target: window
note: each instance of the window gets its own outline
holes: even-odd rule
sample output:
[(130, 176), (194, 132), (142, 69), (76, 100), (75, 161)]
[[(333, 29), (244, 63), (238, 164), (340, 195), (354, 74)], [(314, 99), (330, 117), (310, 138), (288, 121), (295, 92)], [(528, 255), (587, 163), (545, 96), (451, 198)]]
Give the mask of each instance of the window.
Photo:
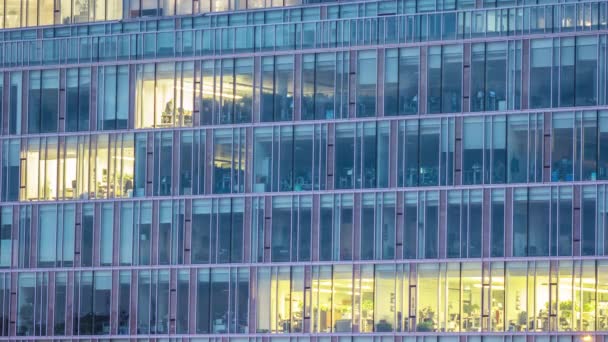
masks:
[(530, 65), (530, 108), (546, 108), (551, 107), (552, 81), (551, 75), (552, 69), (552, 44), (551, 40), (533, 40), (531, 43), (530, 51), (531, 58)]
[[(97, 105), (98, 129), (103, 130), (107, 130), (127, 128), (129, 101), (130, 96), (129, 89), (129, 75), (128, 66), (107, 66), (98, 68), (98, 85), (97, 89), (98, 93)], [(82, 92), (78, 95), (82, 96)]]
[(12, 139), (10, 140), (4, 140), (2, 144), (2, 177), (1, 179), (2, 183), (0, 187), (2, 201), (14, 201), (18, 200), (20, 192), (20, 166), (21, 162), (20, 155), (20, 139)]
[(462, 46), (434, 46), (429, 48), (428, 55), (428, 63), (427, 78), (428, 82), (427, 95), (428, 99), (427, 108), (429, 113), (461, 112), (462, 88), (462, 61), (463, 55)]
[(507, 43), (502, 43), (473, 44), (472, 49), (471, 80), (471, 111), (502, 111), (508, 109), (507, 96)]
[(214, 135), (213, 162), (213, 170), (214, 193), (239, 193), (244, 191), (245, 179), (245, 172), (246, 152), (245, 148), (246, 140), (245, 129), (240, 128), (238, 129), (220, 129), (212, 131)]
[[(193, 76), (194, 68), (192, 63), (160, 63), (155, 65), (151, 64), (139, 65), (137, 69), (136, 92), (136, 128), (158, 128), (169, 127), (192, 126), (193, 122), (192, 116), (194, 107), (194, 83)], [(235, 96), (232, 92), (227, 96)]]
[(294, 93), (294, 56), (279, 56), (277, 57), (265, 57), (262, 59), (261, 96), (261, 106), (260, 121), (264, 122), (279, 121), (287, 121), (293, 118), (294, 101), (293, 97)]
[(66, 122), (65, 131), (84, 131), (89, 129), (89, 115), (90, 93), (90, 88), (91, 76), (90, 69), (86, 68), (82, 68), (78, 69), (68, 69), (66, 75)]
[(376, 108), (377, 96), (376, 92), (377, 74), (377, 51), (363, 51), (358, 53), (357, 76), (357, 117), (369, 117), (376, 116)]
[(419, 62), (419, 48), (405, 48), (403, 49), (386, 50), (384, 97), (385, 99), (385, 115), (390, 116), (394, 115), (413, 114), (418, 112)]
[(43, 71), (34, 71), (30, 72), (29, 84), (28, 107), (28, 133), (41, 133), (56, 132), (58, 127), (59, 93), (59, 70), (45, 70)]

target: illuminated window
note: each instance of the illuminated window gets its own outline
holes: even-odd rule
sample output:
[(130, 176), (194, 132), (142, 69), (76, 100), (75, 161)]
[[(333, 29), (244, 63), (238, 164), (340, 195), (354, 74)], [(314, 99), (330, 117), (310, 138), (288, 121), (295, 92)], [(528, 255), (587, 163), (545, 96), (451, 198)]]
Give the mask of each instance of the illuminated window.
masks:
[(136, 86), (136, 128), (142, 128), (184, 126), (192, 126), (192, 114), (194, 107), (194, 92), (193, 63), (163, 63), (158, 65), (150, 64), (138, 66)]

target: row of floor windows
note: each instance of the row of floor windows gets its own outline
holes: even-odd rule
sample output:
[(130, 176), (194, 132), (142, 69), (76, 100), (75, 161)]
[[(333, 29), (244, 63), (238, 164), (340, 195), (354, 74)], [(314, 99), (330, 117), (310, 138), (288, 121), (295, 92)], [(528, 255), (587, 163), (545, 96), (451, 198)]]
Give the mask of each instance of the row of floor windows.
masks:
[(454, 185), (591, 181), (608, 179), (608, 111), (570, 112), (475, 116), (461, 118), (386, 120), (375, 122), (360, 122), (292, 125), (248, 128), (224, 128), (154, 132), (98, 134), (1, 140), (0, 199), (7, 201), (125, 198), (129, 197), (327, 190)]
[[(191, 15), (206, 13), (272, 8), (326, 2), (317, 0), (58, 0), (1, 0), (0, 5), (0, 29), (10, 29), (26, 27), (88, 23), (119, 20), (125, 18), (132, 18), (158, 16)], [(391, 0), (389, 1), (372, 1), (354, 4), (330, 4), (327, 8), (327, 17), (331, 19), (343, 18), (368, 17), (401, 13), (416, 13), (436, 11), (448, 11), (475, 8), (475, 0), (419, 0), (415, 1)], [(483, 0), (483, 7), (504, 7), (521, 5), (548, 4), (562, 2), (557, 0), (533, 0)], [(240, 13), (222, 16), (219, 21), (236, 22), (240, 20)], [(257, 14), (255, 23), (268, 23)], [(311, 19), (321, 19), (318, 14)], [(319, 6), (311, 10), (319, 12)]]
[[(73, 335), (194, 333), (198, 334), (251, 333), (286, 333), (457, 332), (490, 332), (608, 331), (608, 261), (537, 261), (532, 262), (505, 262), (479, 263), (387, 264), (212, 268), (208, 269), (163, 269), (145, 270), (28, 272), (0, 275), (0, 326), (4, 335)], [(16, 321), (16, 331), (10, 331), (9, 321)]]
[[(0, 78), (3, 134), (37, 133), (132, 128), (161, 128), (221, 124), (301, 120), (404, 115), (422, 113), (443, 113), (510, 110), (524, 107), (541, 108), (601, 105), (608, 103), (607, 36), (531, 40), (530, 68), (522, 73), (522, 45), (519, 41), (472, 44), (470, 67), (464, 65), (463, 54), (466, 47), (455, 45), (364, 51), (263, 57), (259, 59), (245, 58), (137, 65), (131, 68), (127, 65), (4, 73)], [(425, 56), (426, 70), (420, 70), (421, 55)], [(528, 88), (528, 97), (522, 100), (522, 85)], [(463, 87), (463, 78), (470, 79), (468, 86)], [(254, 78), (254, 70), (260, 70), (260, 75)]]
[(187, 15), (212, 12), (221, 12), (235, 10), (257, 9), (298, 5), (309, 2), (300, 0), (149, 0), (15, 0), (1, 0), (0, 5), (0, 29), (9, 29), (25, 27), (87, 23), (120, 20), (124, 18), (133, 18), (155, 16)]
[[(496, 334), (469, 334), (465, 335), (453, 334), (434, 334), (422, 333), (415, 337), (413, 332), (401, 333), (393, 333), (389, 336), (383, 335), (359, 334), (333, 334), (329, 336), (323, 334), (291, 336), (274, 334), (252, 337), (238, 335), (208, 336), (167, 338), (162, 335), (157, 335), (152, 338), (140, 338), (136, 335), (127, 339), (125, 335), (120, 338), (86, 338), (89, 336), (83, 336), (73, 339), (65, 338), (53, 340), (47, 340), (41, 336), (35, 340), (45, 342), (55, 341), (68, 342), (75, 342), (79, 341), (86, 342), (161, 342), (260, 342), (264, 341), (275, 342), (329, 342), (333, 341), (342, 342), (461, 342), (581, 342), (595, 341), (600, 342), (606, 341), (608, 337), (600, 332), (593, 333), (581, 332), (570, 334), (564, 332), (557, 334), (553, 333), (513, 334), (506, 333)], [(29, 339), (22, 340), (14, 336), (11, 341), (24, 342), (29, 341)]]
[(276, 51), (328, 48), (347, 48), (357, 46), (412, 43), (427, 41), (451, 40), (503, 36), (513, 36), (577, 31), (582, 32), (605, 30), (608, 26), (608, 4), (603, 2), (563, 5), (552, 5), (533, 7), (427, 14), (376, 17), (372, 18), (331, 20), (315, 22), (245, 26), (200, 30), (187, 30), (78, 37), (7, 42), (0, 44), (0, 64), (6, 67), (83, 63), (160, 58), (186, 57)]
[[(72, 26), (58, 26), (42, 29), (43, 39), (62, 37), (130, 33), (175, 30), (177, 26), (182, 30), (250, 25), (293, 23), (305, 21), (320, 21), (322, 9), (326, 9), (327, 15), (325, 19), (338, 19), (371, 18), (379, 16), (393, 16), (397, 14), (414, 14), (419, 12), (440, 11), (451, 11), (455, 3), (451, 0), (425, 1), (425, 3), (413, 1), (401, 2), (379, 0), (356, 3), (349, 2), (324, 6), (293, 7), (259, 11), (238, 11), (230, 13), (190, 17), (182, 17), (178, 19), (164, 19), (128, 21)], [(469, 34), (479, 35), (487, 30), (489, 35), (493, 34), (497, 27), (501, 27), (499, 31), (506, 34), (503, 30), (533, 32), (540, 30), (553, 31), (586, 30), (604, 28), (606, 15), (605, 4), (585, 1), (580, 4), (572, 3), (556, 7), (547, 1), (540, 1), (542, 6), (535, 7), (536, 1), (527, 0), (524, 8), (485, 11), (481, 10), (460, 15), (464, 21), (472, 21), (463, 25), (470, 30)], [(0, 41), (39, 40), (39, 30), (34, 29), (0, 31)], [(472, 9), (475, 4), (472, 0), (458, 1), (458, 9)], [(499, 0), (499, 7), (524, 5), (515, 1)], [(506, 20), (506, 18), (498, 20), (499, 26), (495, 21), (496, 13), (508, 17), (519, 17)], [(451, 28), (445, 27), (443, 33), (444, 39), (453, 39), (448, 32)], [(483, 7), (495, 7), (490, 4), (496, 0), (486, 0)], [(555, 9), (557, 17), (563, 16), (563, 20), (553, 20)], [(455, 14), (445, 13), (440, 16), (452, 16)], [(83, 8), (77, 3), (78, 9)], [(510, 29), (505, 28), (508, 23)], [(276, 0), (272, 3), (280, 3)]]
[[(103, 338), (87, 338), (83, 336), (76, 339), (63, 338), (55, 341), (68, 342), (76, 341), (90, 342), (211, 342), (260, 342), (264, 341), (275, 342), (329, 342), (333, 341), (342, 342), (459, 342), (523, 342), (527, 341), (534, 342), (582, 342), (593, 341), (602, 342), (608, 339), (602, 332), (590, 333), (575, 333), (571, 335), (566, 333), (552, 334), (547, 333), (521, 334), (470, 334), (466, 335), (448, 334), (434, 335), (425, 333), (420, 336), (412, 336), (413, 332), (399, 334), (394, 333), (389, 336), (381, 335), (345, 334), (321, 335), (289, 336), (281, 335), (250, 337), (229, 336), (203, 337), (162, 338), (165, 336), (158, 335), (154, 338), (138, 338), (134, 336), (130, 338), (115, 338), (111, 339)], [(10, 340), (20, 342), (25, 342), (30, 340), (15, 337)], [(36, 341), (48, 342), (53, 341), (40, 337)]]
[(5, 268), (141, 265), (252, 263), (285, 262), (501, 257), (579, 256), (608, 255), (608, 224), (605, 186), (562, 187), (550, 187), (478, 190), (464, 190), (321, 195), (146, 201), (107, 203), (25, 205), (2, 207), (0, 220), (0, 267)]

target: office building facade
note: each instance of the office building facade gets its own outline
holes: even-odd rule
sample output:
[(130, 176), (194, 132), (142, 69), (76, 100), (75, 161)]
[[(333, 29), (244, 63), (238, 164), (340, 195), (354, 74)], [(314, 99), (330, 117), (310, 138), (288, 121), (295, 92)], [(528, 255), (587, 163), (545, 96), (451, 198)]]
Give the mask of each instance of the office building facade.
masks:
[(0, 340), (337, 342), (608, 342), (608, 2), (604, 0), (377, 0), (353, 1), (261, 0), (0, 0)]

